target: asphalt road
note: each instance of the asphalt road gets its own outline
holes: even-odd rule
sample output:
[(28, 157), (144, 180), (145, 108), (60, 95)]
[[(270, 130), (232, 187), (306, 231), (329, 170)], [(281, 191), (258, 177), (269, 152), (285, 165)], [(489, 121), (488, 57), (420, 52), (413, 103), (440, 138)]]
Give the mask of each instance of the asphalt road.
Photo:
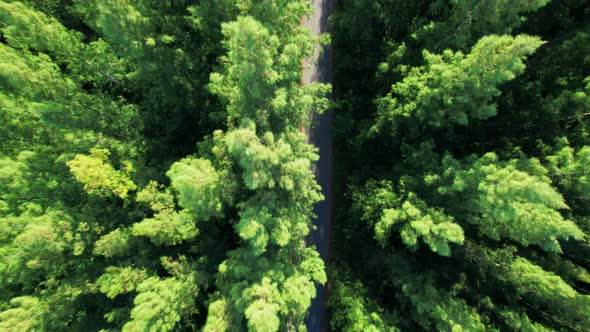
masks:
[[(323, 115), (313, 115), (313, 125), (306, 131), (309, 142), (319, 148), (320, 159), (314, 168), (316, 178), (326, 199), (315, 206), (315, 213), (318, 217), (313, 221), (316, 228), (307, 238), (308, 245), (315, 245), (326, 265), (329, 259), (331, 227), (333, 212), (332, 181), (333, 143), (332, 134), (333, 116), (331, 111), (327, 111)], [(314, 82), (332, 83), (332, 58), (330, 46), (318, 49), (315, 55), (305, 61), (303, 72), (303, 84)], [(328, 288), (317, 283), (317, 296), (313, 301), (306, 320), (306, 324), (309, 332), (328, 331), (329, 321), (327, 307)], [(328, 31), (328, 18), (331, 12), (332, 0), (312, 0), (315, 11), (313, 16), (304, 20), (304, 25), (309, 28), (315, 35)]]

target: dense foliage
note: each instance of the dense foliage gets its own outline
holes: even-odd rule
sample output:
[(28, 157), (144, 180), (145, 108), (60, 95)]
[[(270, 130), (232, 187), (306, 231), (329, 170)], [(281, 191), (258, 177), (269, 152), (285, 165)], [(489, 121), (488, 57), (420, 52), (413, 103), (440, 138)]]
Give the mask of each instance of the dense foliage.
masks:
[[(314, 36), (300, 22), (313, 11), (309, 0), (0, 0), (0, 319), (0, 331), (302, 331), (317, 285), (328, 282), (323, 259), (305, 240), (311, 230), (314, 206), (324, 198), (312, 171), (319, 154), (304, 134), (314, 115), (328, 109), (329, 84), (301, 85), (301, 66), (326, 36)], [(590, 331), (590, 39), (590, 4), (585, 0), (337, 0), (333, 15), (335, 139), (335, 230), (329, 304), (333, 331)]]
[(395, 331), (399, 330), (474, 331), (590, 331), (590, 244), (589, 235), (590, 117), (590, 7), (585, 0), (547, 1), (461, 0), (409, 1), (385, 0), (338, 0), (332, 21), (334, 28), (335, 93), (337, 104), (337, 205), (334, 288), (331, 300), (333, 329), (340, 331)]
[(298, 130), (307, 125), (312, 111), (320, 112), (327, 107), (328, 85), (300, 86), (301, 60), (311, 54), (317, 41), (299, 22), (311, 10), (308, 0), (278, 1), (216, 0), (190, 1), (100, 1), (25, 1), (0, 1), (0, 115), (2, 119), (0, 157), (0, 321), (1, 331), (165, 331), (192, 330), (219, 331), (254, 330), (258, 331), (305, 330), (303, 320), (315, 292), (315, 282), (325, 283), (324, 264), (314, 247), (307, 247), (303, 239), (310, 231), (313, 204), (323, 199), (310, 168), (318, 153)]

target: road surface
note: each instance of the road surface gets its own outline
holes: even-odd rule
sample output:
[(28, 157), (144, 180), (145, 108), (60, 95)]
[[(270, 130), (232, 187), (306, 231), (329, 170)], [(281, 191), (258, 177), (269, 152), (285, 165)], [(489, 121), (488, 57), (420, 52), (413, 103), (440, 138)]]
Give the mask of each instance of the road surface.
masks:
[[(307, 130), (308, 141), (319, 148), (320, 159), (314, 168), (316, 178), (322, 189), (325, 200), (316, 205), (314, 210), (317, 217), (314, 221), (316, 228), (307, 239), (308, 245), (315, 245), (326, 265), (328, 261), (330, 246), (331, 223), (333, 214), (332, 193), (332, 152), (332, 132), (333, 116), (330, 110), (323, 114), (314, 116), (311, 128)], [(303, 77), (303, 84), (314, 82), (331, 83), (332, 79), (332, 59), (330, 47), (326, 47), (322, 50), (318, 47), (316, 54), (304, 62)], [(306, 320), (306, 324), (309, 332), (328, 331), (327, 288), (319, 284), (316, 285), (317, 295), (313, 301)], [(328, 18), (331, 12), (332, 0), (312, 0), (315, 11), (313, 16), (304, 20), (304, 25), (310, 29), (314, 35), (321, 33), (328, 32)]]

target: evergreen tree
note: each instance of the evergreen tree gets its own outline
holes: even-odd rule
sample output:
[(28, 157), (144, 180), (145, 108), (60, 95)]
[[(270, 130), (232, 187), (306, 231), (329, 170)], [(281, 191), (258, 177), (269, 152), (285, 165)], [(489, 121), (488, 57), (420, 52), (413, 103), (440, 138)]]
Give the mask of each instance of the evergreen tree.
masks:
[[(322, 84), (301, 85), (301, 65), (328, 36), (313, 37), (300, 21), (313, 10), (309, 0), (20, 0), (0, 0), (0, 281), (0, 331), (305, 331), (304, 320), (319, 283), (328, 282), (323, 260), (304, 240), (312, 228), (313, 206), (324, 199), (312, 171), (318, 153), (300, 129), (312, 126), (313, 113), (326, 111), (331, 86)], [(334, 265), (329, 303), (332, 330), (344, 331), (590, 331), (590, 204), (590, 12), (587, 0), (338, 0), (331, 22), (333, 28), (336, 108)]]
[[(214, 271), (228, 246), (223, 236), (211, 240), (201, 235), (196, 214), (183, 210), (174, 188), (150, 180), (166, 181), (167, 163), (186, 151), (218, 122), (215, 113), (223, 114), (205, 87), (221, 49), (221, 22), (237, 13), (234, 2), (207, 2), (191, 7), (189, 1), (166, 6), (160, 2), (29, 1), (25, 3), (5, 1), (0, 3), (0, 113), (3, 123), (0, 133), (4, 143), (0, 149), (0, 222), (2, 233), (0, 243), (0, 329), (12, 331), (105, 330), (192, 330), (205, 323), (202, 315)], [(208, 227), (210, 234), (220, 233), (220, 228)], [(164, 136), (155, 127), (170, 133)]]
[[(309, 33), (300, 26), (299, 18), (310, 11), (305, 1), (264, 2), (242, 2), (242, 15), (235, 21), (223, 25), (224, 43), (228, 51), (221, 71), (211, 75), (210, 90), (220, 96), (227, 107), (228, 119), (228, 132), (216, 132), (200, 153), (201, 159), (193, 160), (200, 172), (211, 174), (223, 174), (217, 183), (200, 184), (187, 194), (194, 198), (200, 190), (207, 190), (208, 201), (202, 205), (191, 199), (195, 210), (207, 210), (206, 206), (231, 207), (237, 212), (233, 227), (240, 240), (237, 248), (228, 253), (228, 258), (220, 265), (217, 281), (218, 290), (212, 298), (204, 331), (242, 330), (245, 326), (252, 331), (305, 330), (303, 319), (315, 294), (315, 282), (325, 283), (326, 278), (322, 261), (314, 248), (306, 248), (304, 238), (310, 231), (313, 204), (322, 198), (311, 170), (311, 163), (317, 160), (316, 150), (306, 143), (304, 135), (299, 132), (299, 128), (308, 124), (311, 110), (322, 111), (328, 105), (324, 99), (330, 86), (315, 84), (305, 87), (300, 86), (300, 60), (312, 53), (313, 43)], [(277, 22), (275, 13), (290, 13), (286, 18)], [(210, 172), (204, 170), (212, 165)]]
[[(588, 252), (588, 211), (586, 202), (587, 154), (586, 84), (587, 70), (581, 66), (588, 54), (584, 41), (589, 21), (582, 1), (493, 1), (412, 1), (407, 5), (382, 1), (343, 1), (338, 4), (335, 16), (336, 101), (340, 111), (338, 116), (337, 157), (341, 166), (338, 175), (340, 198), (335, 244), (336, 261), (335, 286), (331, 301), (334, 328), (348, 331), (376, 329), (451, 331), (513, 331), (588, 330), (590, 326), (583, 313), (588, 311), (588, 262), (581, 257)], [(360, 31), (354, 12), (369, 8), (372, 29)], [(398, 8), (405, 16), (405, 25), (389, 18), (399, 16)], [(362, 40), (360, 44), (350, 43), (351, 34)]]

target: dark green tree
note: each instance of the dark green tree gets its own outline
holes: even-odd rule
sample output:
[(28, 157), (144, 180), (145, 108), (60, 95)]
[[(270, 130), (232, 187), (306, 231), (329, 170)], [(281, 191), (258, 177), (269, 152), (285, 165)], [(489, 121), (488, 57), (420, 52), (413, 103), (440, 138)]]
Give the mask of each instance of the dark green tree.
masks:
[[(336, 151), (338, 170), (339, 211), (335, 233), (335, 289), (331, 300), (334, 328), (347, 331), (388, 329), (442, 331), (513, 331), (588, 330), (590, 325), (583, 313), (589, 310), (587, 259), (581, 258), (588, 254), (587, 161), (588, 140), (587, 57), (588, 12), (582, 1), (493, 1), (398, 1), (342, 1), (337, 5), (334, 23), (336, 74), (335, 93), (339, 109)], [(359, 25), (356, 10), (367, 10), (368, 30)], [(361, 40), (351, 44), (351, 35)], [(403, 21), (392, 19), (404, 15)]]

